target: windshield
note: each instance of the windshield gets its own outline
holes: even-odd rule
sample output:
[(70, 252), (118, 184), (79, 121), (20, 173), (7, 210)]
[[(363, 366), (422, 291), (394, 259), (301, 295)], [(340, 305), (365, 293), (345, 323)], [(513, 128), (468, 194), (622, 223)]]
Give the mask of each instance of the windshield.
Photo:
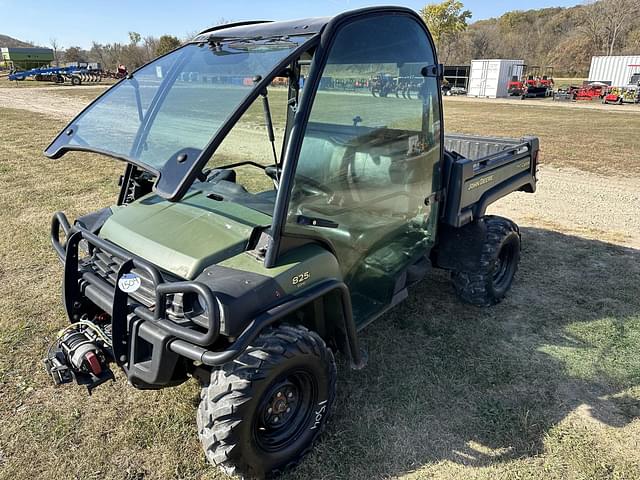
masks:
[(74, 149), (96, 151), (133, 161), (153, 172), (172, 177), (171, 184), (177, 185), (187, 173), (188, 167), (225, 123), (228, 118), (251, 93), (257, 81), (266, 76), (309, 37), (294, 37), (258, 39), (221, 39), (189, 44), (146, 65), (108, 91), (84, 111), (62, 132), (45, 153), (52, 157), (58, 157), (66, 151)]

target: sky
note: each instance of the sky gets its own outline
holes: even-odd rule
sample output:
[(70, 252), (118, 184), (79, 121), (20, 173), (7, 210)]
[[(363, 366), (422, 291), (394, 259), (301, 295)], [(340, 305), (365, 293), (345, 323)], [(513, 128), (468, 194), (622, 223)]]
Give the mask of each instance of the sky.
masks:
[[(51, 38), (56, 38), (63, 49), (70, 46), (90, 47), (92, 39), (100, 43), (128, 42), (128, 31), (136, 31), (143, 36), (169, 34), (182, 38), (222, 21), (263, 20), (279, 20), (333, 15), (346, 10), (373, 5), (399, 4), (418, 10), (426, 4), (438, 0), (314, 0), (276, 0), (264, 1), (228, 0), (221, 1), (171, 0), (98, 0), (68, 1), (0, 0), (0, 33), (25, 41), (32, 41), (38, 45), (49, 46)], [(495, 17), (522, 5), (512, 0), (461, 0), (473, 14), (473, 20)], [(539, 8), (557, 6), (571, 6), (582, 2), (573, 0), (537, 0), (530, 8)]]

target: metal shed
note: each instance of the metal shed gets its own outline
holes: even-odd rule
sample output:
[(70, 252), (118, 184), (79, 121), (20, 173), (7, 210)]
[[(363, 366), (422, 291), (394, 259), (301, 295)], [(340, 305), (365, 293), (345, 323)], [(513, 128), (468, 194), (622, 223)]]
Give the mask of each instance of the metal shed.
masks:
[(445, 65), (444, 70), (444, 78), (448, 81), (451, 86), (456, 87), (467, 89), (469, 80), (470, 69), (470, 65)]
[(41, 48), (5, 47), (0, 49), (1, 61), (5, 67), (21, 70), (25, 70), (42, 67), (51, 64), (54, 59), (54, 54), (52, 49), (46, 48)]
[(499, 98), (508, 96), (508, 83), (513, 69), (524, 63), (523, 60), (497, 59), (483, 59), (479, 60), (472, 60), (471, 65), (468, 96), (476, 97)]
[(632, 75), (640, 72), (640, 55), (632, 55), (630, 56), (600, 56), (592, 57), (591, 67), (589, 74), (589, 81), (592, 82), (596, 81), (603, 82), (615, 87), (623, 87), (628, 86)]

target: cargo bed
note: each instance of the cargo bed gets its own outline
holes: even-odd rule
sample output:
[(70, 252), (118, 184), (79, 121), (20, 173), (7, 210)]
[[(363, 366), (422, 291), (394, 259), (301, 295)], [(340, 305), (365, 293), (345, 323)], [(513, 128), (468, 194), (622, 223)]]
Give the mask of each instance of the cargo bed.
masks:
[(443, 166), (443, 186), (446, 190), (442, 196), (445, 201), (441, 219), (443, 223), (456, 227), (463, 226), (484, 215), (488, 205), (514, 191), (534, 192), (536, 187), (536, 174), (539, 146), (539, 140), (535, 137), (526, 137), (519, 139), (498, 138), (453, 134), (445, 136), (445, 160)]

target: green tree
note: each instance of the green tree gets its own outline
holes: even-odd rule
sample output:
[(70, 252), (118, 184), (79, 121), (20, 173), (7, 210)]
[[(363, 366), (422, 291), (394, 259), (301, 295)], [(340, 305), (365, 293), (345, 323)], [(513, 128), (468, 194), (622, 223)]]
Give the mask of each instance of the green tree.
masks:
[(468, 10), (464, 10), (464, 6), (462, 2), (457, 0), (446, 0), (438, 4), (429, 4), (420, 10), (420, 14), (427, 25), (436, 43), (439, 43), (448, 36), (454, 36), (467, 28), (468, 21), (473, 14)]
[(141, 40), (141, 35), (137, 32), (130, 31), (128, 34), (129, 35), (130, 45), (131, 45), (135, 46), (139, 44)]
[(162, 35), (158, 40), (155, 46), (154, 55), (157, 57), (165, 54), (179, 47), (181, 44), (180, 40), (176, 37), (171, 35)]

